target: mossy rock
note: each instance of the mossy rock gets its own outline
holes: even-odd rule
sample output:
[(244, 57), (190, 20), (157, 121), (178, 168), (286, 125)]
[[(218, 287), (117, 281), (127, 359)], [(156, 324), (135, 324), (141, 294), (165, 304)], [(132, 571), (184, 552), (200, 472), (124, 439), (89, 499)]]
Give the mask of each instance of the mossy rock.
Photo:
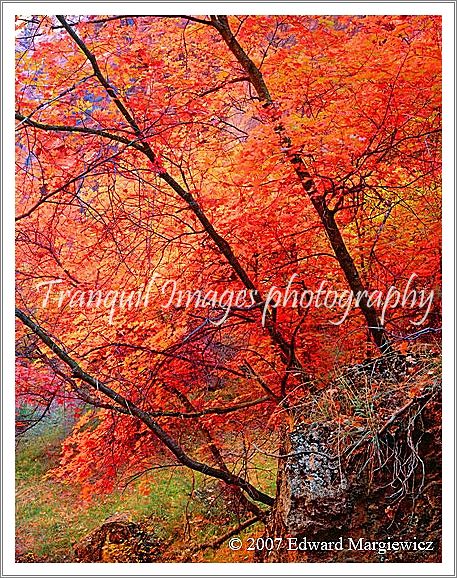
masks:
[(160, 548), (160, 543), (151, 531), (140, 522), (136, 522), (126, 513), (112, 515), (98, 528), (94, 530), (74, 546), (75, 554), (79, 562), (118, 562), (122, 563), (159, 561), (161, 553)]

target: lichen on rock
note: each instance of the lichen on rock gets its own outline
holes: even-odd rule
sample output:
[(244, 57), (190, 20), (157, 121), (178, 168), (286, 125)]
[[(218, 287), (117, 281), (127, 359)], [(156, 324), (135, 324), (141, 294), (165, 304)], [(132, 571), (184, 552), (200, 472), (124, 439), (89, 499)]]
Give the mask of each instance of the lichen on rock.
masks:
[(278, 509), (283, 518), (282, 522), (292, 535), (314, 535), (322, 530), (327, 531), (331, 528), (338, 529), (342, 527), (350, 514), (353, 503), (353, 498), (351, 485), (341, 469), (339, 456), (334, 453), (334, 432), (329, 424), (299, 425), (290, 435), (290, 451), (285, 459), (280, 496), (281, 505)]

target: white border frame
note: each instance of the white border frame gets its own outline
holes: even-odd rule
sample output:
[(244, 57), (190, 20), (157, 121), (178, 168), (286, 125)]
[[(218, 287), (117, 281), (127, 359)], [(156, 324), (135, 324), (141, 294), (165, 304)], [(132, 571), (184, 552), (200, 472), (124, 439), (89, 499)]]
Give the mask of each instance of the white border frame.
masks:
[[(3, 271), (2, 331), (3, 339), (2, 378), (3, 383), (2, 424), (2, 517), (3, 551), (1, 576), (183, 576), (187, 575), (216, 576), (296, 576), (455, 576), (455, 481), (454, 438), (455, 426), (454, 365), (455, 327), (454, 319), (455, 263), (454, 243), (455, 237), (455, 149), (454, 86), (455, 8), (455, 2), (197, 2), (124, 2), (117, 0), (93, 3), (88, 0), (80, 2), (2, 2), (2, 46), (3, 60), (2, 75), (3, 97), (2, 121), (3, 169), (2, 173), (3, 203), (2, 223)], [(245, 563), (213, 563), (89, 564), (67, 563), (16, 563), (14, 538), (14, 333), (15, 323), (13, 310), (14, 292), (14, 118), (14, 14), (51, 14), (63, 11), (72, 14), (143, 14), (149, 12), (156, 14), (206, 14), (210, 5), (212, 13), (243, 14), (376, 14), (403, 15), (428, 14), (441, 15), (443, 19), (443, 126), (443, 300), (443, 475), (443, 563), (319, 563), (267, 564)]]

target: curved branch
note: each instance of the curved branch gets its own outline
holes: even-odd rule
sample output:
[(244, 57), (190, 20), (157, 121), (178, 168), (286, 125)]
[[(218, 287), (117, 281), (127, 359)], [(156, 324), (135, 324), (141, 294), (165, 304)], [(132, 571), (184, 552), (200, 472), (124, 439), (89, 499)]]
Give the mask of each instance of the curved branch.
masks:
[(264, 396), (264, 397), (248, 401), (231, 406), (225, 407), (213, 407), (197, 411), (184, 412), (174, 411), (153, 411), (149, 414), (154, 417), (167, 417), (186, 418), (193, 419), (208, 415), (223, 415), (258, 405), (264, 403), (271, 403), (274, 401), (271, 396)]
[[(79, 21), (74, 23), (68, 23), (69, 26), (77, 26), (81, 24), (96, 24), (109, 22), (115, 20), (132, 19), (142, 17), (139, 15), (121, 15), (119, 16), (115, 16), (90, 20)], [(61, 29), (65, 27), (61, 25), (61, 26), (55, 25), (50, 27), (53, 29)]]
[[(216, 463), (222, 471), (229, 472), (229, 470), (222, 455), (209, 430), (204, 423), (198, 422), (198, 426), (207, 442), (210, 451)], [(239, 503), (245, 507), (256, 516), (261, 518), (265, 516), (265, 513), (255, 504), (250, 501), (243, 493), (239, 487), (234, 488), (234, 494)], [(171, 386), (172, 387), (166, 388), (179, 399), (187, 411), (192, 412), (196, 410), (188, 397), (176, 388)]]
[(107, 131), (86, 127), (82, 127), (62, 125), (54, 125), (35, 121), (19, 113), (15, 113), (15, 118), (20, 121), (26, 126), (31, 126), (39, 129), (53, 131), (78, 133), (91, 134), (99, 136), (122, 143), (137, 149), (143, 152), (143, 148), (135, 139), (133, 140), (113, 134)]
[(72, 370), (72, 378), (81, 380), (94, 389), (113, 401), (132, 416), (143, 422), (177, 459), (181, 463), (191, 469), (212, 477), (222, 480), (228, 484), (240, 487), (254, 500), (272, 506), (275, 499), (264, 493), (253, 486), (247, 481), (232, 473), (218, 469), (198, 461), (189, 456), (184, 450), (151, 416), (148, 412), (144, 411), (132, 402), (83, 370), (77, 362), (61, 347), (57, 344), (41, 326), (36, 323), (22, 311), (16, 307), (15, 313), (16, 317), (46, 344), (52, 352)]

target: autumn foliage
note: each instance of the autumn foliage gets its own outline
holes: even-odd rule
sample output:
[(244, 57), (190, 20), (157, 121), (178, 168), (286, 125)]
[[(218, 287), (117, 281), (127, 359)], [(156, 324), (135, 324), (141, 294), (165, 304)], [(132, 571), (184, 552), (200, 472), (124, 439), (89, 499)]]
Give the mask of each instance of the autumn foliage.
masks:
[[(413, 333), (439, 327), (441, 168), (440, 149), (441, 93), (440, 18), (428, 16), (325, 17), (321, 16), (173, 17), (37, 17), (17, 19), (16, 152), (17, 372), (17, 403), (45, 411), (57, 402), (73, 405), (77, 420), (64, 444), (61, 463), (54, 476), (82, 484), (83, 495), (112, 490), (120, 480), (159, 464), (180, 463), (222, 479), (253, 502), (272, 503), (251, 469), (251, 459), (267, 438), (291, 424), (293, 409), (324, 389), (336, 368), (402, 348)], [(293, 275), (292, 289), (316, 291), (323, 280), (338, 292), (356, 288), (386, 292), (392, 286), (403, 288), (414, 273), (413, 287), (436, 294), (427, 319), (418, 327), (421, 311), (404, 305), (387, 310), (383, 325), (376, 307), (353, 308), (342, 324), (338, 307), (261, 307), (271, 286), (284, 290)], [(89, 292), (148, 290), (148, 306), (103, 307), (87, 306)], [(206, 304), (167, 303), (173, 290), (206, 295)], [(243, 292), (245, 296), (220, 324), (229, 294)], [(42, 303), (48, 286), (53, 287), (46, 307)], [(342, 414), (341, 421), (361, 418)]]

